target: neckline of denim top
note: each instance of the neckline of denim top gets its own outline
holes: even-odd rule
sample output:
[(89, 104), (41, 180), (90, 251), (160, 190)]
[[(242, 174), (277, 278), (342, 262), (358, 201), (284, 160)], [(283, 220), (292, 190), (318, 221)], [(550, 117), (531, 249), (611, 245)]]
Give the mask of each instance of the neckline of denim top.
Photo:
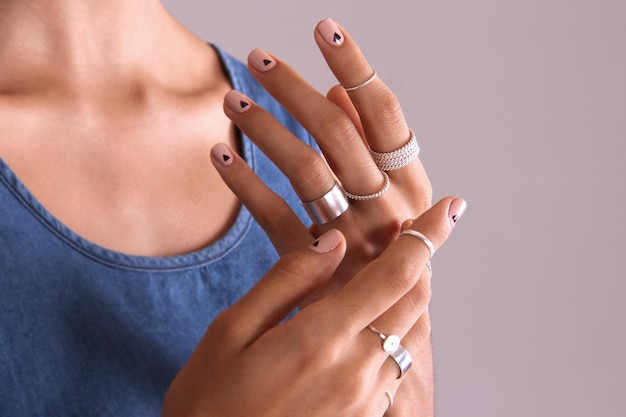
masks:
[[(173, 271), (193, 268), (211, 263), (225, 256), (243, 240), (251, 225), (252, 217), (249, 211), (242, 205), (239, 210), (234, 223), (223, 236), (211, 244), (199, 250), (179, 255), (159, 257), (132, 255), (108, 249), (98, 245), (78, 235), (49, 212), (26, 187), (4, 160), (0, 157), (0, 183), (4, 183), (28, 211), (29, 211), (55, 235), (75, 250), (97, 262), (116, 268), (137, 271)], [(216, 45), (209, 44), (218, 53), (222, 66), (234, 89), (246, 94), (251, 86), (239, 78), (236, 66), (246, 67)], [(248, 138), (238, 130), (243, 160), (256, 172), (255, 149)]]

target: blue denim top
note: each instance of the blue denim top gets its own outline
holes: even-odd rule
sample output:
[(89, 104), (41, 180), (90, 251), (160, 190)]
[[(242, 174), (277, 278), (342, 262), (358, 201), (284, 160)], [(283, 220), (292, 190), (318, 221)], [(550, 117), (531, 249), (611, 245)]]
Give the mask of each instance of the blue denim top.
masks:
[[(47, 211), (25, 187), (7, 165), (0, 158), (0, 416), (125, 416), (130, 417), (159, 416), (163, 396), (170, 382), (189, 356), (215, 316), (242, 296), (276, 260), (277, 256), (265, 234), (245, 208), (241, 208), (233, 226), (219, 241), (194, 253), (169, 257), (132, 256), (105, 249), (78, 236)], [(215, 46), (234, 88), (250, 97), (273, 114), (295, 134), (313, 146), (309, 135), (251, 76), (244, 65)], [(302, 219), (306, 218), (286, 178), (243, 134), (241, 138), (243, 156), (258, 175), (290, 204)]]

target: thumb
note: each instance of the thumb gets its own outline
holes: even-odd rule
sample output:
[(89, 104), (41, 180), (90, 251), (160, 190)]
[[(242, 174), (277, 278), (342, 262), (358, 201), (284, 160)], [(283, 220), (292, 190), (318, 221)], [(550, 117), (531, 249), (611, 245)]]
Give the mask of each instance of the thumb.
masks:
[(282, 256), (264, 277), (240, 300), (220, 315), (215, 321), (224, 325), (231, 340), (234, 344), (231, 348), (242, 348), (251, 344), (265, 332), (279, 323), (305, 298), (315, 291), (331, 277), (345, 255), (346, 247), (345, 239), (340, 231), (333, 229), (322, 235), (308, 248), (288, 253)]

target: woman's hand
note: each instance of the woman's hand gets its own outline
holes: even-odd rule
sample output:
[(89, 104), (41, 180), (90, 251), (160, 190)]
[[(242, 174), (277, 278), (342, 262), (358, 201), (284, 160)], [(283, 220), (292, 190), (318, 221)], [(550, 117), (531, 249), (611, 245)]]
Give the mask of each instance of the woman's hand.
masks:
[[(422, 321), (430, 297), (429, 280), (419, 280), (420, 273), (431, 255), (423, 240), (410, 236), (402, 236), (395, 241), (376, 259), (359, 272), (340, 290), (307, 306), (288, 321), (282, 322), (286, 315), (307, 296), (325, 283), (334, 273), (346, 252), (346, 241), (339, 231), (331, 229), (307, 248), (285, 254), (246, 296), (219, 316), (212, 324), (189, 360), (169, 387), (163, 406), (163, 416), (189, 417), (194, 416), (228, 417), (251, 416), (291, 417), (296, 416), (383, 416), (401, 381), (399, 367), (383, 348), (383, 340), (367, 326), (373, 326), (386, 334), (400, 336), (407, 351), (415, 351), (416, 338), (406, 338), (407, 333), (416, 331), (427, 337)], [(428, 236), (436, 248), (442, 245), (452, 230), (458, 215), (455, 210), (460, 199), (449, 197), (438, 203), (412, 223), (410, 228)], [(237, 157), (231, 166), (235, 168), (246, 163)]]
[[(397, 99), (379, 77), (372, 78), (374, 71), (350, 36), (333, 21), (327, 18), (316, 27), (315, 38), (330, 68), (344, 87), (353, 87), (371, 79), (368, 84), (347, 92), (340, 86), (331, 89), (326, 97), (320, 94), (285, 63), (275, 56), (261, 50), (254, 50), (249, 57), (249, 67), (252, 74), (313, 136), (323, 153), (323, 157), (295, 137), (268, 113), (249, 98), (233, 90), (225, 98), (225, 113), (288, 177), (301, 200), (307, 203), (322, 198), (335, 184), (337, 178), (344, 190), (353, 196), (370, 196), (384, 190), (381, 196), (364, 200), (350, 199), (348, 211), (324, 224), (316, 224), (308, 231), (292, 214), (277, 216), (274, 210), (267, 210), (268, 204), (261, 204), (263, 196), (259, 193), (252, 197), (246, 190), (249, 186), (249, 178), (235, 178), (225, 170), (218, 167), (224, 178), (268, 233), (279, 253), (292, 250), (333, 228), (341, 229), (348, 243), (347, 255), (334, 276), (318, 293), (317, 298), (334, 292), (364, 266), (377, 257), (397, 236), (404, 221), (418, 216), (431, 205), (431, 186), (420, 161), (416, 158), (406, 165), (383, 173), (370, 154), (368, 147), (377, 152), (390, 152), (407, 144), (411, 135)], [(217, 153), (230, 151), (221, 147)]]

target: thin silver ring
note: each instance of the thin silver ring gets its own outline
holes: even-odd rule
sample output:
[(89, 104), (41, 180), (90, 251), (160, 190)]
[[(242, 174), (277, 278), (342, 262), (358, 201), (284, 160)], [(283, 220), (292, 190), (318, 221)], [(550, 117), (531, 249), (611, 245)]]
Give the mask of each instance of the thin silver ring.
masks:
[(400, 373), (397, 379), (399, 379), (405, 375), (408, 371), (412, 365), (413, 361), (411, 356), (407, 350), (401, 345), (397, 349), (389, 355), (399, 367)]
[(325, 224), (335, 219), (344, 213), (349, 208), (349, 204), (345, 194), (339, 185), (335, 184), (331, 189), (320, 198), (310, 202), (301, 202), (303, 206), (314, 223), (319, 224)]
[(408, 235), (416, 237), (420, 239), (427, 247), (430, 253), (430, 257), (432, 258), (435, 252), (435, 248), (432, 242), (423, 234), (415, 230), (409, 229), (403, 231), (398, 235)]
[(389, 404), (387, 408), (387, 410), (393, 406), (394, 402), (394, 397), (390, 390), (386, 390), (385, 393), (389, 400)]
[(382, 347), (385, 352), (390, 353), (396, 351), (400, 346), (400, 337), (396, 335), (385, 335), (377, 329), (371, 325), (367, 325), (368, 329), (369, 329), (375, 333), (383, 340)]
[(364, 200), (370, 200), (378, 198), (384, 194), (388, 189), (390, 185), (390, 179), (388, 174), (384, 172), (380, 172), (384, 175), (384, 184), (380, 190), (374, 193), (367, 195), (359, 195), (353, 194), (347, 191), (342, 186), (342, 190), (346, 197), (350, 199), (363, 201)]
[(353, 87), (343, 87), (343, 89), (347, 92), (353, 91), (361, 88), (364, 87), (373, 81), (377, 78), (377, 72), (375, 71), (374, 70), (374, 74), (368, 79), (362, 83), (357, 85)]
[(433, 273), (433, 271), (432, 266), (430, 261), (426, 263), (426, 265), (429, 271), (429, 279), (432, 279)]
[(369, 151), (372, 158), (381, 171), (390, 171), (399, 169), (405, 167), (413, 161), (419, 156), (420, 150), (414, 131), (409, 128), (410, 135), (409, 140), (402, 146), (394, 151), (386, 152), (379, 152), (375, 151), (370, 148)]

